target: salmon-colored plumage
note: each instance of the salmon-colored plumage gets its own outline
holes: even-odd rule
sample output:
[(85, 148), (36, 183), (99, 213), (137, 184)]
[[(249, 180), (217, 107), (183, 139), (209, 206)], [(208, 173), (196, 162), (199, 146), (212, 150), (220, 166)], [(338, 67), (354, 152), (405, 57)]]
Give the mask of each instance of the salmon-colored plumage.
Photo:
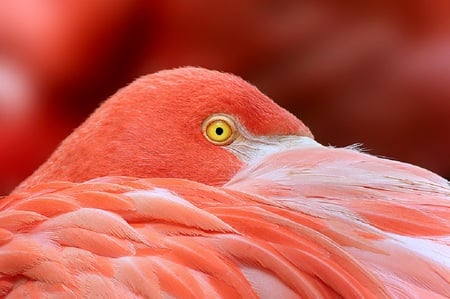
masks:
[[(418, 167), (368, 155), (354, 148), (325, 147), (313, 141), (310, 132), (301, 122), (246, 83), (232, 75), (193, 68), (184, 68), (158, 73), (140, 79), (111, 98), (65, 141), (49, 160), (10, 195), (0, 201), (0, 294), (11, 298), (56, 296), (69, 297), (139, 298), (443, 298), (450, 298), (450, 187), (445, 179)], [(225, 114), (238, 131), (229, 144), (213, 145), (202, 132), (202, 122), (212, 114)]]

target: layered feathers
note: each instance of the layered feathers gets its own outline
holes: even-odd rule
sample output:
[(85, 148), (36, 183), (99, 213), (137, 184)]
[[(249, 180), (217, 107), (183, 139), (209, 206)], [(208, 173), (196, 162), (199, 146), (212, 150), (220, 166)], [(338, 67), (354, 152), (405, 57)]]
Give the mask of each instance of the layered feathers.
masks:
[(377, 158), (349, 149), (316, 147), (294, 149), (269, 156), (241, 171), (223, 187), (215, 187), (180, 179), (139, 179), (124, 177), (105, 177), (82, 183), (57, 182), (40, 185), (2, 200), (0, 263), (0, 290), (13, 298), (24, 295), (105, 296), (120, 298), (161, 297), (198, 298), (202, 297), (283, 298), (303, 297), (308, 298), (445, 298), (450, 296), (450, 189), (446, 181), (420, 168)]

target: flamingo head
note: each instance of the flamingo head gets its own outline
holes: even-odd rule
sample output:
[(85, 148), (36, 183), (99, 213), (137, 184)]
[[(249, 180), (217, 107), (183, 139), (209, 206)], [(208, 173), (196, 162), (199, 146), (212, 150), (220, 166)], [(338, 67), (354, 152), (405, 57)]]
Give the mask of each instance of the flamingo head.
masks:
[(77, 129), (67, 137), (46, 163), (20, 186), (24, 187), (45, 181), (56, 180), (82, 181), (101, 176), (114, 175), (142, 177), (170, 177), (190, 179), (212, 185), (221, 185), (228, 181), (242, 166), (261, 153), (260, 149), (263, 145), (267, 147), (288, 136), (299, 136), (311, 140), (312, 136), (308, 128), (296, 117), (276, 104), (252, 85), (233, 75), (194, 67), (187, 67), (162, 71), (142, 77), (120, 90), (103, 104)]

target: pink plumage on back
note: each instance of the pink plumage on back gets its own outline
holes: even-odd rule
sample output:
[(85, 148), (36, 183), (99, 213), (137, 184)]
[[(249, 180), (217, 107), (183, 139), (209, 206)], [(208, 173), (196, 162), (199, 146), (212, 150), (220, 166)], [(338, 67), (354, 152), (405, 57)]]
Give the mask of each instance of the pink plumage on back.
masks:
[[(340, 298), (450, 298), (450, 188), (447, 181), (421, 168), (364, 154), (357, 150), (325, 147), (313, 141), (307, 128), (288, 114), (284, 115), (288, 124), (280, 130), (270, 124), (271, 113), (252, 113), (252, 100), (248, 110), (214, 107), (194, 123), (198, 131), (190, 133), (191, 123), (186, 123), (186, 153), (167, 148), (167, 159), (175, 159), (185, 168), (188, 162), (181, 157), (196, 148), (189, 143), (204, 142), (195, 166), (201, 169), (219, 165), (217, 172), (229, 163), (234, 170), (222, 185), (215, 178), (199, 177), (204, 183), (195, 182), (196, 177), (169, 176), (183, 172), (164, 169), (164, 155), (160, 155), (154, 170), (132, 168), (134, 177), (116, 176), (116, 167), (97, 179), (93, 173), (84, 173), (88, 180), (78, 179), (63, 150), (76, 151), (70, 140), (90, 140), (76, 134), (90, 131), (89, 123), (74, 133), (49, 161), (54, 164), (45, 165), (15, 192), (0, 202), (0, 295), (12, 298), (58, 296), (69, 297), (142, 298)], [(201, 132), (202, 121), (211, 114), (225, 113), (239, 134), (228, 144), (209, 144), (209, 134)], [(208, 84), (199, 84), (198, 77), (206, 74), (247, 88), (245, 84), (230, 75), (190, 68), (161, 73), (169, 79), (187, 74), (198, 74), (193, 80), (198, 96), (205, 92), (204, 101), (208, 101)], [(153, 146), (144, 140), (155, 133), (142, 131), (132, 133), (137, 138), (122, 144), (124, 152), (128, 147)], [(270, 109), (274, 104), (251, 88), (251, 97), (261, 109)], [(129, 118), (121, 125), (133, 130), (139, 127), (136, 118)], [(55, 163), (64, 168), (64, 181), (57, 181)], [(200, 113), (191, 100), (192, 114), (182, 116), (184, 122)], [(167, 144), (153, 147), (160, 150), (171, 145), (171, 135), (166, 134)], [(143, 161), (141, 167), (148, 167), (146, 155), (132, 158)], [(126, 140), (127, 133), (109, 141)], [(95, 165), (85, 164), (83, 170), (94, 169)], [(249, 124), (254, 114), (257, 124)], [(53, 171), (47, 177), (45, 170)]]

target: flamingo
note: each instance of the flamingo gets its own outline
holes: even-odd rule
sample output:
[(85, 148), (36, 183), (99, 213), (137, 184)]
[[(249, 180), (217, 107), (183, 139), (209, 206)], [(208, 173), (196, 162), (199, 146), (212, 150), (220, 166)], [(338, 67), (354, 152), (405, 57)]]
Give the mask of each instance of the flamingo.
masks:
[(450, 298), (450, 189), (448, 181), (422, 168), (365, 154), (356, 147), (336, 148), (322, 145), (315, 141), (310, 131), (302, 122), (243, 80), (233, 75), (194, 67), (162, 71), (139, 78), (104, 102), (82, 125), (66, 138), (50, 158), (8, 196), (0, 200), (0, 295), (9, 298), (67, 297), (110, 298)]

